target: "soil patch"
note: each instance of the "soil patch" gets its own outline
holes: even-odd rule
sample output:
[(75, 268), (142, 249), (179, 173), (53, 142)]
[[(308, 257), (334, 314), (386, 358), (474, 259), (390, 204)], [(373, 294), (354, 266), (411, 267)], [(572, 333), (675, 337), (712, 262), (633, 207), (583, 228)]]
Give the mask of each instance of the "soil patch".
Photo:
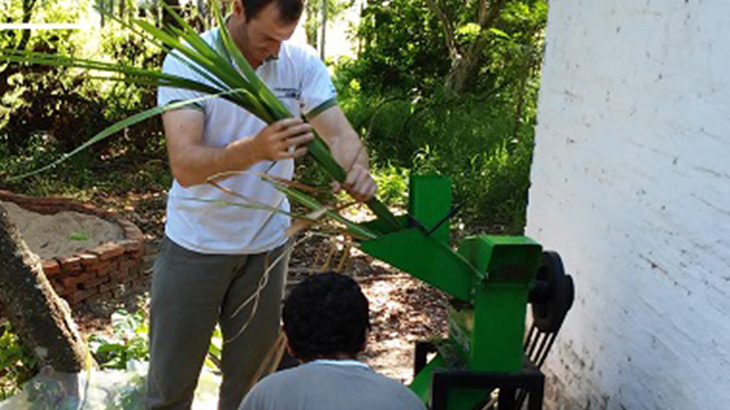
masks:
[(16, 224), (29, 248), (42, 259), (47, 260), (56, 257), (66, 257), (78, 252), (93, 248), (104, 243), (120, 240), (124, 238), (124, 232), (119, 226), (96, 216), (77, 212), (65, 211), (54, 214), (41, 214), (26, 210), (12, 202), (1, 202), (0, 203), (7, 211), (11, 220)]

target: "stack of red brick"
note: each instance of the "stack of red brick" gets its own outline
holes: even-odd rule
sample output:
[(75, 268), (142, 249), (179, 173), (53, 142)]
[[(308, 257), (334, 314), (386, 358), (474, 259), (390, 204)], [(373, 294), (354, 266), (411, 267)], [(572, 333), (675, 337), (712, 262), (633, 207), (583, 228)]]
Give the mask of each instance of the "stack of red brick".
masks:
[(109, 243), (66, 257), (42, 261), (43, 270), (58, 295), (66, 299), (72, 308), (85, 304), (120, 297), (133, 290), (138, 291), (148, 286), (149, 275), (144, 272), (142, 267), (144, 252), (144, 236), (136, 225), (116, 214), (98, 209), (90, 205), (77, 203), (63, 198), (35, 198), (0, 190), (0, 200), (13, 202), (30, 211), (45, 214), (53, 214), (63, 211), (70, 211), (91, 214), (116, 224), (123, 229), (124, 239), (114, 243)]

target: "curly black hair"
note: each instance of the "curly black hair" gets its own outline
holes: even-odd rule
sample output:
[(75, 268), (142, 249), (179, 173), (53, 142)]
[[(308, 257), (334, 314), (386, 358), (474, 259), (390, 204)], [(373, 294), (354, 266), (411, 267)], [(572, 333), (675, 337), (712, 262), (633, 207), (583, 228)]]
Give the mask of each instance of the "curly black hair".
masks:
[(321, 358), (327, 358), (339, 354), (357, 355), (363, 347), (367, 333), (370, 328), (368, 301), (357, 283), (347, 276), (329, 272), (307, 277), (291, 291), (284, 303), (283, 314), (284, 329), (294, 354), (299, 360), (306, 361)]

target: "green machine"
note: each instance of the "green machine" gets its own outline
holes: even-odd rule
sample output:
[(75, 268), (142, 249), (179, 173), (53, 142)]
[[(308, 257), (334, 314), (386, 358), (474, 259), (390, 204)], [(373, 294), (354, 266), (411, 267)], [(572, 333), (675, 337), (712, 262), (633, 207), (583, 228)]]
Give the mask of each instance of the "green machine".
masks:
[[(543, 252), (541, 245), (526, 236), (498, 236), (480, 235), (463, 239), (454, 250), (449, 243), (449, 219), (452, 213), (450, 178), (437, 176), (415, 176), (411, 178), (408, 214), (398, 218), (398, 228), (393, 228), (377, 219), (363, 225), (381, 234), (380, 238), (360, 243), (362, 250), (440, 289), (451, 297), (447, 339), (417, 346), (416, 375), (410, 387), (431, 409), (466, 410), (484, 407), (494, 389), (498, 389), (498, 409), (520, 408), (529, 394), (529, 409), (542, 409), (543, 376), (537, 368), (541, 365), (573, 300), (573, 285), (570, 277), (564, 274), (559, 257), (553, 252)], [(528, 303), (532, 303), (534, 322), (526, 342), (525, 335), (526, 312)], [(425, 346), (436, 354), (427, 364)]]

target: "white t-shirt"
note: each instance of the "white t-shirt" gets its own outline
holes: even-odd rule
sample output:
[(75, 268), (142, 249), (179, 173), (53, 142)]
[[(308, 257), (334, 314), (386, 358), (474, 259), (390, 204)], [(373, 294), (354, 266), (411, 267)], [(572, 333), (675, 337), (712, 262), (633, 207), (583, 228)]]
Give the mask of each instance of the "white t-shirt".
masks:
[[(245, 203), (241, 198), (228, 194), (209, 184), (202, 184), (184, 188), (175, 180), (168, 196), (165, 234), (176, 243), (192, 251), (209, 254), (253, 254), (270, 250), (286, 242), (285, 232), (290, 222), (287, 215), (226, 204), (226, 202)], [(310, 119), (336, 103), (336, 93), (326, 67), (312, 47), (282, 42), (278, 60), (265, 62), (256, 70), (257, 74), (295, 117), (303, 115)], [(223, 147), (236, 140), (251, 138), (265, 127), (265, 123), (245, 110), (222, 98), (212, 98), (190, 107), (203, 110), (205, 114), (204, 143), (211, 147)], [(251, 166), (249, 174), (236, 175), (220, 181), (219, 184), (252, 200), (248, 203), (268, 205), (289, 212), (289, 204), (286, 197), (271, 185), (252, 173), (264, 173), (288, 179), (292, 178), (294, 166), (292, 159), (275, 162), (265, 161)], [(188, 78), (207, 84), (211, 83), (173, 55), (168, 55), (163, 62), (163, 72)], [(158, 106), (205, 96), (200, 92), (161, 86), (158, 91)], [(203, 33), (202, 38), (221, 53), (227, 55), (221, 41), (219, 28)]]

